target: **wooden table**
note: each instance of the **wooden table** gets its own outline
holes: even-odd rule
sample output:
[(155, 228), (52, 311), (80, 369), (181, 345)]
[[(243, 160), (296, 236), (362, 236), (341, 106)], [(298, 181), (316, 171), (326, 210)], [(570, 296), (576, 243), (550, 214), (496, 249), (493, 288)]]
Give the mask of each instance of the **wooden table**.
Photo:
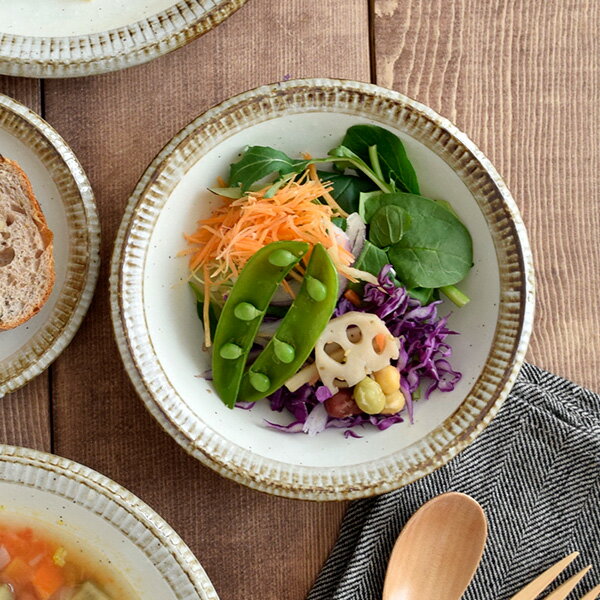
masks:
[(85, 321), (71, 345), (45, 374), (0, 402), (0, 441), (52, 451), (89, 465), (131, 489), (168, 520), (196, 553), (224, 600), (257, 598), (282, 600), (303, 598), (334, 542), (345, 506), (284, 500), (254, 492), (223, 479), (190, 458), (155, 423), (136, 396), (120, 362), (110, 323), (107, 278), (113, 240), (129, 193), (153, 156), (177, 131), (210, 106), (247, 89), (287, 77), (328, 76), (370, 81), (402, 92), (434, 108), (466, 131), (504, 176), (526, 220), (537, 263), (537, 320), (528, 360), (596, 390), (600, 389), (600, 244), (600, 149), (600, 3), (590, 0), (486, 0), (250, 0), (246, 6), (218, 28), (184, 48), (142, 67), (88, 79), (42, 81), (0, 78), (0, 92), (11, 95), (43, 115), (69, 143), (81, 161), (95, 189), (102, 225), (102, 269), (94, 300)]

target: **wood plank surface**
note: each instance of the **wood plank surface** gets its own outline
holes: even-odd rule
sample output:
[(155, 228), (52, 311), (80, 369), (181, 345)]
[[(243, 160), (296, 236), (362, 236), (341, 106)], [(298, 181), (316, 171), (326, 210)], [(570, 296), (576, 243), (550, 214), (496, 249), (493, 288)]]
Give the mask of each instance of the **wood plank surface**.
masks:
[(71, 145), (89, 176), (96, 193), (103, 231), (102, 268), (97, 292), (79, 334), (50, 371), (0, 403), (0, 441), (48, 449), (84, 463), (112, 477), (143, 498), (175, 527), (200, 559), (223, 600), (247, 598), (282, 600), (303, 598), (334, 542), (345, 504), (314, 504), (269, 497), (224, 480), (186, 455), (147, 414), (127, 379), (114, 342), (109, 314), (107, 279), (112, 243), (129, 193), (151, 159), (174, 133), (207, 108), (236, 93), (286, 77), (328, 76), (375, 81), (425, 103), (456, 123), (484, 151), (505, 178), (525, 218), (536, 259), (538, 286), (537, 319), (528, 360), (599, 391), (600, 387), (600, 296), (600, 252), (597, 242), (600, 222), (598, 130), (600, 126), (599, 3), (556, 0), (533, 2), (526, 0), (342, 0), (323, 2), (319, 0), (251, 0), (245, 7), (214, 31), (177, 52), (137, 68), (94, 78), (43, 82), (0, 77), (0, 91), (18, 99), (43, 115)]
[(600, 226), (600, 153), (597, 142), (600, 132), (600, 3), (587, 1), (469, 0), (374, 0), (374, 27), (376, 78), (380, 85), (393, 88), (428, 105), (456, 123), (482, 149), (503, 176), (523, 214), (533, 248), (537, 274), (537, 314), (528, 360), (595, 390), (600, 391), (600, 294), (600, 246), (598, 242)]
[(117, 480), (143, 498), (175, 527), (200, 559), (223, 600), (244, 598), (303, 599), (335, 540), (344, 505), (306, 503), (275, 498), (249, 490), (220, 477), (187, 456), (156, 424), (135, 394), (122, 367), (113, 336), (109, 313), (107, 280), (113, 240), (129, 193), (154, 155), (185, 124), (212, 105), (236, 93), (289, 76), (333, 76), (369, 80), (368, 10), (366, 0), (345, 0), (344, 19), (340, 19), (332, 3), (300, 0), (252, 0), (219, 28), (177, 52), (132, 70), (93, 78), (46, 82), (46, 118), (60, 131), (82, 162), (95, 190), (101, 219), (103, 237), (100, 281), (88, 316), (71, 346), (56, 363), (53, 379), (55, 452), (87, 464)]
[[(51, 450), (51, 430), (49, 382), (50, 372), (46, 371), (28, 385), (14, 393), (0, 400), (0, 443), (5, 443), (30, 447), (47, 451)], [(41, 84), (38, 80), (30, 79), (22, 79), (0, 76), (0, 93), (11, 97), (41, 114), (42, 108)]]

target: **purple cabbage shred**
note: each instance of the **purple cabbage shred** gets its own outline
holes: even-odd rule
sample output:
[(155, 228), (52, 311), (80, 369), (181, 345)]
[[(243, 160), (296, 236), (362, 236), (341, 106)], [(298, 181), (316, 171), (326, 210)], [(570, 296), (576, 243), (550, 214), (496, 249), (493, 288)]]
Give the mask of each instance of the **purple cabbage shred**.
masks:
[[(447, 392), (452, 391), (461, 378), (461, 373), (453, 369), (449, 361), (452, 351), (446, 340), (447, 336), (457, 334), (447, 327), (448, 316), (438, 317), (437, 310), (440, 301), (435, 301), (425, 306), (411, 297), (405, 289), (394, 285), (391, 265), (385, 265), (378, 277), (378, 285), (366, 283), (361, 306), (357, 307), (342, 296), (332, 316), (337, 317), (351, 311), (357, 311), (375, 314), (384, 321), (391, 333), (401, 341), (400, 352), (396, 365), (401, 374), (401, 387), (406, 399), (406, 412), (410, 423), (414, 422), (413, 394), (424, 384), (424, 398), (428, 397), (436, 390)], [(271, 409), (278, 412), (287, 411), (294, 417), (294, 421), (286, 426), (266, 421), (267, 426), (286, 433), (305, 433), (313, 435), (330, 428), (345, 429), (343, 437), (362, 438), (352, 428), (373, 426), (382, 431), (404, 420), (400, 413), (389, 415), (368, 415), (364, 414), (338, 419), (328, 416), (324, 403), (333, 393), (324, 385), (312, 386), (306, 383), (293, 393), (283, 386), (269, 397)]]

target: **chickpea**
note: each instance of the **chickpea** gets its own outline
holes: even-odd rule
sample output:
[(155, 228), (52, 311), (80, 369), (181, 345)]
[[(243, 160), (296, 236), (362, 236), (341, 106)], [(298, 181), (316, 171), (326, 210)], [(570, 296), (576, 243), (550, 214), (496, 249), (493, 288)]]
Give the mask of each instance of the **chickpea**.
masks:
[(394, 393), (400, 389), (400, 374), (397, 368), (391, 365), (389, 365), (378, 371), (374, 372), (375, 381), (379, 384), (386, 395)]
[(401, 390), (397, 390), (391, 394), (385, 394), (385, 407), (381, 410), (381, 414), (394, 414), (400, 411), (404, 408), (406, 401), (405, 397)]
[(367, 414), (379, 414), (385, 406), (385, 396), (379, 384), (370, 377), (366, 377), (355, 386), (353, 393), (353, 397), (360, 409)]

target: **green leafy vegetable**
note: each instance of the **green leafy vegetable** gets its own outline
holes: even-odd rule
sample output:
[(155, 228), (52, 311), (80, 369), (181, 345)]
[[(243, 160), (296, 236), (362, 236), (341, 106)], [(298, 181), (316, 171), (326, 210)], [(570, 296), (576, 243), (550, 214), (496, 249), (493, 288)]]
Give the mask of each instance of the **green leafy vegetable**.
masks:
[(332, 223), (341, 229), (345, 232), (347, 228), (347, 222), (345, 218), (341, 217), (335, 217), (332, 219)]
[(209, 191), (219, 196), (220, 196), (232, 199), (240, 199), (243, 195), (242, 189), (239, 187), (213, 187), (208, 189)]
[(357, 212), (360, 193), (372, 191), (376, 187), (370, 180), (363, 178), (344, 174), (319, 171), (318, 176), (324, 182), (331, 182), (333, 189), (330, 193), (342, 209), (348, 213)]
[(238, 162), (232, 164), (230, 170), (230, 186), (240, 186), (243, 192), (247, 191), (252, 184), (274, 173), (282, 175), (303, 171), (310, 162), (306, 160), (296, 160), (289, 157), (282, 152), (269, 147), (261, 146), (252, 146), (246, 151)]
[(449, 211), (432, 200), (411, 194), (381, 195), (373, 200), (400, 206), (410, 215), (411, 225), (400, 241), (389, 249), (388, 256), (400, 280), (410, 287), (436, 288), (453, 285), (464, 278), (472, 266), (472, 239), (466, 227)]
[(380, 248), (384, 248), (390, 246), (399, 242), (403, 236), (405, 231), (410, 227), (411, 219), (407, 212), (395, 205), (390, 204), (382, 207), (376, 212), (371, 221), (369, 232), (369, 240), (374, 244)]
[[(369, 149), (375, 146), (383, 178), (389, 183), (394, 181), (397, 187), (404, 191), (420, 194), (419, 185), (415, 171), (406, 153), (404, 146), (398, 137), (386, 129), (372, 125), (356, 125), (348, 129), (342, 143), (348, 149), (365, 162), (370, 160)], [(376, 172), (377, 168), (371, 159), (371, 164)]]
[[(369, 223), (370, 219), (374, 214), (375, 211), (369, 207), (369, 219), (367, 219), (367, 205), (371, 205), (372, 199), (383, 194), (383, 192), (379, 190), (371, 192), (364, 192), (360, 193), (359, 198), (359, 207), (358, 212), (361, 217), (365, 223)], [(377, 204), (377, 209), (381, 208), (381, 206)]]
[(361, 253), (357, 259), (354, 266), (356, 268), (370, 273), (376, 276), (378, 275), (383, 267), (390, 262), (388, 258), (387, 253), (370, 242), (366, 240)]

